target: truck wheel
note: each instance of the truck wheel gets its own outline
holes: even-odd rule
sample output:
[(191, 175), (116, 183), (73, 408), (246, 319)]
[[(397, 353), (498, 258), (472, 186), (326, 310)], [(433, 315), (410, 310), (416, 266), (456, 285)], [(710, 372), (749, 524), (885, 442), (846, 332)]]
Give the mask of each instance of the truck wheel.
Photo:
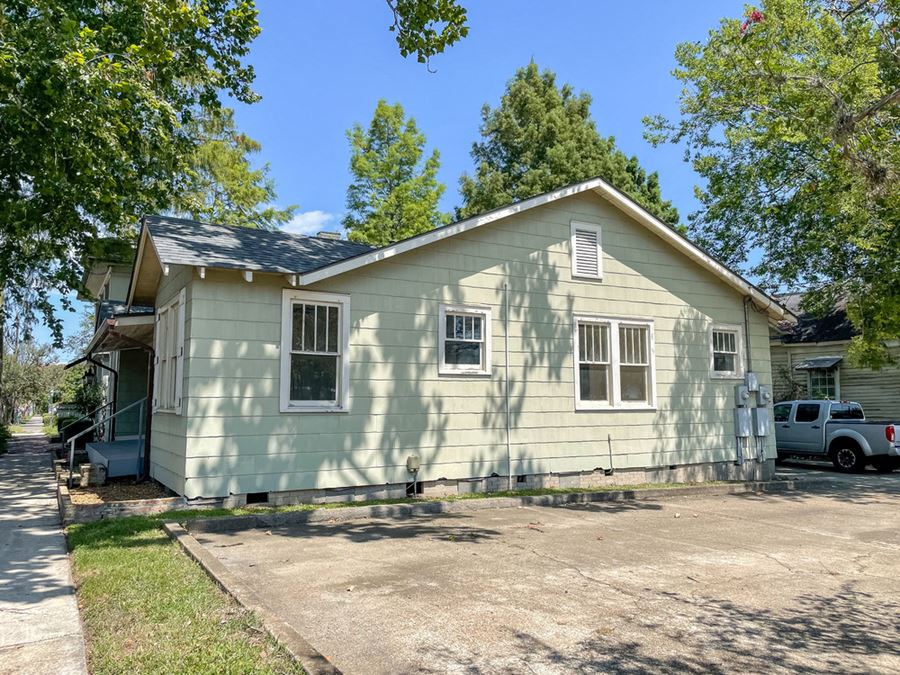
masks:
[(900, 461), (895, 458), (886, 457), (873, 458), (872, 465), (878, 473), (889, 473), (900, 467)]
[(859, 473), (863, 471), (866, 463), (865, 455), (856, 447), (849, 445), (843, 445), (833, 449), (831, 455), (832, 462), (837, 470), (844, 473)]

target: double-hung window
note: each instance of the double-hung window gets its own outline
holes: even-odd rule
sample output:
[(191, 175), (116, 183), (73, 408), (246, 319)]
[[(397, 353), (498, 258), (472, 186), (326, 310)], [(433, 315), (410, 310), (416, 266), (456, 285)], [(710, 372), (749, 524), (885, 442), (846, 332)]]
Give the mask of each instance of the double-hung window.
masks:
[(491, 374), (491, 309), (482, 307), (442, 305), (440, 309), (439, 344), (439, 374)]
[(577, 409), (590, 410), (613, 408), (652, 408), (655, 404), (655, 374), (653, 336), (653, 326), (651, 321), (598, 317), (580, 316), (575, 318), (575, 389)]
[(155, 319), (154, 352), (153, 407), (154, 412), (166, 412), (181, 414), (182, 408), (182, 390), (184, 346), (185, 300), (185, 289), (182, 289), (175, 298), (164, 304), (157, 310)]
[(281, 382), (281, 412), (328, 411), (345, 411), (349, 404), (349, 364), (348, 360), (349, 332), (349, 296), (335, 294), (285, 290), (283, 296)]
[(742, 336), (740, 327), (731, 325), (713, 325), (710, 330), (710, 368), (712, 377), (725, 379), (732, 378), (738, 379), (743, 377), (743, 371)]

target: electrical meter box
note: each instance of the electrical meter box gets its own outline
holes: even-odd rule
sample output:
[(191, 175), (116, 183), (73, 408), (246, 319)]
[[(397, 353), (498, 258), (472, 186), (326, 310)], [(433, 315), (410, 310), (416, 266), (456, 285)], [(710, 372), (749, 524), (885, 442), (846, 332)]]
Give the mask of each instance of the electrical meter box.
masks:
[(420, 456), (413, 454), (407, 457), (406, 465), (408, 472), (412, 473), (416, 473), (420, 468)]
[(756, 393), (757, 403), (758, 406), (764, 407), (769, 404), (772, 400), (772, 393), (770, 388), (761, 384)]
[(747, 372), (745, 376), (745, 384), (748, 390), (752, 392), (757, 391), (759, 387), (758, 377), (755, 372)]
[(751, 429), (751, 411), (747, 408), (738, 408), (734, 410), (735, 436), (741, 438), (746, 438), (752, 436)]
[(740, 408), (745, 407), (749, 404), (750, 396), (750, 392), (746, 385), (735, 385), (735, 405)]
[(752, 417), (753, 435), (759, 437), (764, 437), (769, 435), (770, 419), (768, 409), (763, 407), (752, 408)]

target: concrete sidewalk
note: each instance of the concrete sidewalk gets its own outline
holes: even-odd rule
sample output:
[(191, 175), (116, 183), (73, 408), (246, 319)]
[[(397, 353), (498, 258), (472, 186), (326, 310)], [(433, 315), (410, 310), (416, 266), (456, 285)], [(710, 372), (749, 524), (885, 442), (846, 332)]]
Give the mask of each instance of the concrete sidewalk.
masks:
[(26, 427), (26, 433), (10, 440), (8, 453), (0, 457), (0, 674), (81, 674), (87, 672), (83, 636), (66, 550), (55, 498), (55, 487), (46, 437), (40, 433), (40, 418), (35, 418)]

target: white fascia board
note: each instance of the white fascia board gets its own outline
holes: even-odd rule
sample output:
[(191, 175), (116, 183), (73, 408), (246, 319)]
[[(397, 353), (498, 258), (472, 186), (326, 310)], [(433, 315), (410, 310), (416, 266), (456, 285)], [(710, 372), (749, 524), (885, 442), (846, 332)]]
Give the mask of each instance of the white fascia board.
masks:
[(659, 236), (674, 248), (702, 266), (743, 294), (751, 297), (754, 303), (775, 320), (797, 317), (781, 306), (772, 298), (717, 261), (679, 234), (672, 228), (663, 223), (633, 201), (601, 180), (600, 185), (594, 188), (596, 192), (605, 198), (612, 204)]
[(128, 297), (127, 295), (126, 306), (130, 308), (132, 305), (135, 288), (143, 257), (146, 238), (149, 236), (148, 229), (142, 221), (137, 252), (135, 259), (129, 284)]
[(649, 229), (673, 247), (732, 287), (743, 295), (747, 296), (774, 320), (796, 319), (795, 315), (778, 304), (776, 300), (754, 286), (713, 258), (641, 207), (632, 200), (598, 177), (583, 182), (525, 200), (521, 202), (461, 221), (371, 252), (300, 275), (299, 285), (304, 286), (404, 253), (534, 208), (571, 196), (593, 190), (621, 211)]
[(563, 198), (584, 192), (597, 187), (602, 181), (598, 179), (593, 179), (560, 190), (543, 194), (487, 213), (454, 223), (380, 249), (300, 275), (299, 285), (304, 286), (344, 273), (351, 271), (372, 263), (392, 257), (453, 236)]

